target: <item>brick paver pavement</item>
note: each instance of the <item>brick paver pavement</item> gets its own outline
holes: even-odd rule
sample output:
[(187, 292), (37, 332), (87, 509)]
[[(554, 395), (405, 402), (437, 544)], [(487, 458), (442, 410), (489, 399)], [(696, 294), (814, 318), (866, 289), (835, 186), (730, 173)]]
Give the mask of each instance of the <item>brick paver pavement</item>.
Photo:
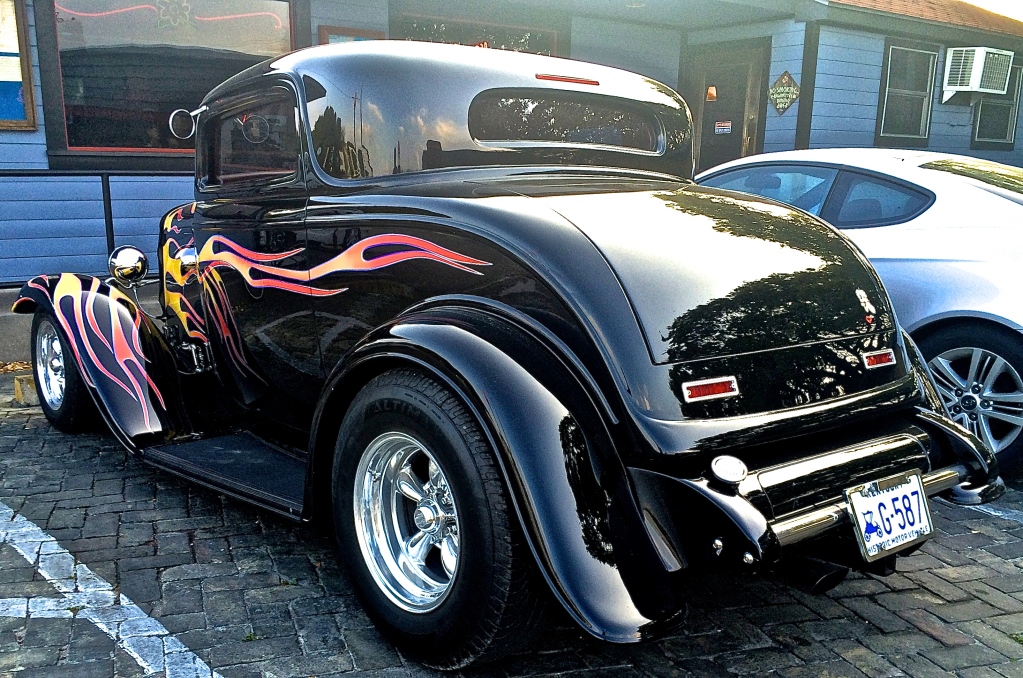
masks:
[[(68, 436), (51, 429), (38, 409), (13, 407), (0, 382), (0, 501), (42, 528), (79, 560), (137, 604), (222, 676), (409, 676), (436, 675), (404, 658), (377, 633), (358, 604), (334, 554), (331, 542), (315, 527), (297, 525), (161, 473), (127, 457), (113, 438), (103, 434)], [(635, 646), (617, 646), (594, 641), (566, 622), (558, 624), (527, 652), (472, 675), (672, 676), (741, 674), (791, 676), (1023, 676), (1023, 523), (943, 504), (934, 510), (938, 535), (913, 556), (900, 560), (899, 573), (887, 578), (854, 575), (825, 596), (812, 596), (765, 578), (709, 577), (693, 580), (689, 622), (672, 637)], [(0, 678), (77, 677), (143, 675), (134, 660), (91, 623), (75, 615), (63, 619), (0, 617)], [(57, 596), (53, 587), (9, 545), (0, 545), (0, 599)], [(995, 506), (1013, 517), (1023, 516), (1023, 485), (1018, 484)]]

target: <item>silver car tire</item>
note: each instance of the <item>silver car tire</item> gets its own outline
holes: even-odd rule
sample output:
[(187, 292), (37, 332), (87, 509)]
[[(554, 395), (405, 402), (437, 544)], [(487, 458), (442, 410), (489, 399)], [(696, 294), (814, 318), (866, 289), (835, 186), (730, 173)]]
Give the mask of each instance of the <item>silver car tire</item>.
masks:
[(1020, 463), (1023, 446), (1023, 336), (1013, 336), (1012, 331), (977, 323), (964, 323), (939, 330), (922, 338), (919, 345), (931, 371), (943, 403), (951, 417), (976, 435), (991, 447), (1003, 468), (1010, 468)]
[(376, 376), (359, 392), (345, 414), (337, 440), (332, 477), (332, 513), (338, 545), (357, 594), (372, 620), (402, 651), (433, 668), (452, 669), (493, 661), (521, 647), (541, 628), (549, 595), (520, 529), (496, 459), (483, 430), (461, 398), (434, 377), (414, 369), (398, 369)]

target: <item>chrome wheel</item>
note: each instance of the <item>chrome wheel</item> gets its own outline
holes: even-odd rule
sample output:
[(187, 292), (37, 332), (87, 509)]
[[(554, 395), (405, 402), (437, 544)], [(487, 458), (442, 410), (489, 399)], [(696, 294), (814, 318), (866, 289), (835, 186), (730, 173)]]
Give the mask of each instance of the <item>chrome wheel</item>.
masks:
[(954, 420), (985, 441), (994, 452), (1001, 452), (1015, 441), (1023, 428), (1023, 378), (1004, 358), (990, 351), (972, 347), (962, 347), (948, 350), (931, 359), (928, 363), (945, 406)]
[(45, 319), (39, 323), (36, 335), (35, 370), (40, 392), (47, 405), (54, 411), (59, 410), (64, 401), (65, 389), (65, 366), (61, 342), (57, 331), (49, 320)]
[(444, 473), (428, 449), (408, 434), (388, 431), (374, 439), (363, 452), (355, 475), (354, 500), (355, 530), (368, 571), (379, 588), (394, 604), (407, 611), (421, 613), (433, 610), (445, 599), (457, 574), (459, 543), (457, 511)]

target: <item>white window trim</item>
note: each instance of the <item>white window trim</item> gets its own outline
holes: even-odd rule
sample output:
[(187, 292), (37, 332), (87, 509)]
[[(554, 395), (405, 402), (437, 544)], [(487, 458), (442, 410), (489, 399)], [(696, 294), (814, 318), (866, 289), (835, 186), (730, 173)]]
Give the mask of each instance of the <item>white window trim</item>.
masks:
[[(886, 138), (928, 139), (933, 106), (934, 87), (938, 52), (930, 50), (918, 49), (894, 45), (890, 45), (888, 49), (887, 70), (885, 81), (885, 97), (879, 136)], [(931, 59), (928, 80), (928, 88), (926, 92), (914, 90), (902, 90), (890, 88), (890, 74), (892, 63), (892, 53), (895, 49), (931, 55)], [(923, 108), (924, 116), (922, 127), (925, 129), (923, 135), (894, 134), (885, 132), (885, 126), (889, 94), (924, 96), (925, 104)]]
[[(973, 141), (979, 143), (1014, 144), (1016, 130), (1018, 122), (1019, 105), (1021, 90), (1023, 83), (1023, 69), (1019, 66), (1012, 66), (1011, 69), (1018, 72), (1015, 91), (1012, 102), (996, 101), (987, 97), (982, 97), (977, 104), (977, 110), (974, 118)], [(1011, 108), (1009, 134), (1008, 139), (1001, 139), (979, 138), (979, 133), (981, 116), (985, 102), (1002, 105), (1010, 104)]]

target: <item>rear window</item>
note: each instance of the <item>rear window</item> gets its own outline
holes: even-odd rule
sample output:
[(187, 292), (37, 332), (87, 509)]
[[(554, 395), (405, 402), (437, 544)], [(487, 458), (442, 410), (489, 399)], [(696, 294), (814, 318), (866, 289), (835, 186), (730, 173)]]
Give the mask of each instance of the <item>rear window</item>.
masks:
[(945, 159), (932, 161), (921, 165), (920, 168), (945, 172), (969, 178), (996, 188), (1023, 195), (1023, 171), (1022, 169), (986, 160), (965, 159)]
[(848, 228), (871, 227), (903, 223), (916, 217), (929, 207), (933, 201), (933, 196), (911, 187), (878, 176), (847, 172), (842, 172), (821, 216), (833, 225), (843, 229)]
[(468, 117), (469, 132), (475, 141), (484, 145), (509, 147), (541, 145), (584, 146), (610, 148), (615, 150), (651, 154), (663, 153), (663, 135), (657, 117), (647, 109), (616, 98), (548, 90), (489, 90), (478, 95), (470, 105)]

